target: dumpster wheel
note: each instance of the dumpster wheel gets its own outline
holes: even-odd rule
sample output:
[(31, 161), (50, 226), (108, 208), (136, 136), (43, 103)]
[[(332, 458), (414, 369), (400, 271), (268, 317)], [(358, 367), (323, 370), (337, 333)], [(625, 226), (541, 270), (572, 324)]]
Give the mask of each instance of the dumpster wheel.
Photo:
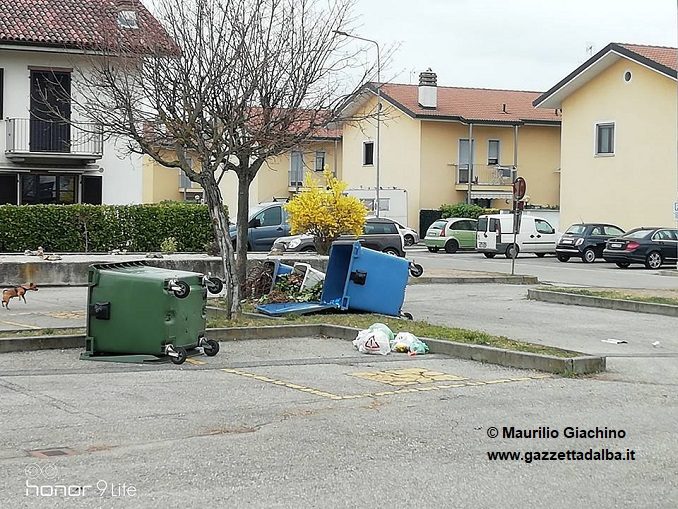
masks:
[(206, 339), (203, 344), (203, 352), (208, 356), (216, 356), (219, 351), (220, 347), (219, 343), (215, 340), (211, 339)]
[(176, 354), (176, 358), (175, 356), (170, 356), (170, 359), (172, 363), (179, 365), (184, 363), (187, 357), (187, 351), (182, 347), (177, 347), (173, 349)]
[(407, 319), (408, 320), (413, 320), (413, 316), (411, 313), (407, 312), (402, 312), (401, 315), (402, 317)]

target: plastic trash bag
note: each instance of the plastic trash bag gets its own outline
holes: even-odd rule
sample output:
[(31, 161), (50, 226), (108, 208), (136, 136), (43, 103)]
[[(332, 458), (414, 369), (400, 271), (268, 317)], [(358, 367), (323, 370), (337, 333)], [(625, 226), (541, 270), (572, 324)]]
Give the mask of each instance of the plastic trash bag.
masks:
[(353, 343), (360, 353), (387, 355), (390, 353), (389, 337), (381, 330), (364, 330), (359, 332)]
[(394, 334), (390, 328), (386, 325), (382, 323), (375, 323), (370, 326), (368, 330), (374, 331), (376, 330), (380, 330), (385, 333), (389, 341), (392, 341), (394, 338)]
[(410, 355), (419, 355), (429, 353), (429, 348), (427, 344), (416, 338), (416, 341), (412, 342), (409, 348)]
[(418, 341), (418, 338), (412, 334), (407, 332), (400, 332), (390, 342), (391, 350), (400, 353), (406, 353), (410, 351), (410, 346), (414, 341)]

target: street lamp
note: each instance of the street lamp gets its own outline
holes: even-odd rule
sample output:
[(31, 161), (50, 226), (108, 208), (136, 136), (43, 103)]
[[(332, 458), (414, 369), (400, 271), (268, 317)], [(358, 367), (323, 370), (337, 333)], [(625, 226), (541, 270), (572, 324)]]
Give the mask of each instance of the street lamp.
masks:
[(377, 123), (376, 128), (374, 161), (376, 172), (376, 192), (375, 213), (377, 218), (380, 217), (380, 169), (379, 165), (380, 161), (380, 137), (381, 111), (382, 107), (381, 100), (381, 79), (380, 50), (378, 42), (374, 40), (350, 34), (346, 32), (337, 30), (333, 30), (333, 33), (350, 38), (356, 39), (371, 43), (376, 46), (377, 54)]

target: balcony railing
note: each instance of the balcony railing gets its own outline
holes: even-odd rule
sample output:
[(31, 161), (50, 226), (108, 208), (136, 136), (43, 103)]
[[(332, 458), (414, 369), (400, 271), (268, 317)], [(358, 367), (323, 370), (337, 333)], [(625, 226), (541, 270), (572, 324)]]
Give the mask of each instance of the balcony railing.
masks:
[[(474, 164), (472, 174), (472, 183), (476, 185), (493, 186), (506, 186), (512, 184), (516, 171), (513, 166), (491, 166), (479, 164)], [(457, 166), (457, 184), (468, 184), (469, 174), (469, 164), (461, 164)]]
[(101, 125), (96, 123), (84, 122), (49, 121), (36, 119), (18, 118), (9, 118), (6, 125), (6, 145), (5, 154), (9, 159), (30, 157), (55, 158), (98, 159), (103, 156), (103, 135)]

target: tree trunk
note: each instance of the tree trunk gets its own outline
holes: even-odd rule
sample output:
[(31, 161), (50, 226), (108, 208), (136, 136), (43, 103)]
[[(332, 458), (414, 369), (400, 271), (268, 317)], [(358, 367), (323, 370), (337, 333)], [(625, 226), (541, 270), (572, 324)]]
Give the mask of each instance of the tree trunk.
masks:
[(251, 181), (248, 176), (247, 170), (241, 170), (238, 174), (238, 202), (237, 221), (237, 242), (236, 249), (237, 253), (236, 262), (236, 273), (239, 280), (243, 285), (246, 281), (247, 273), (247, 258), (249, 218), (249, 188)]
[(205, 196), (216, 240), (222, 260), (222, 267), (225, 280), (227, 308), (227, 318), (231, 318), (233, 313), (237, 314), (241, 312), (239, 293), (239, 281), (235, 269), (235, 261), (234, 254), (228, 233), (229, 229), (226, 215), (224, 211), (223, 202), (219, 187), (210, 168), (203, 167), (200, 176), (201, 184), (205, 192)]

